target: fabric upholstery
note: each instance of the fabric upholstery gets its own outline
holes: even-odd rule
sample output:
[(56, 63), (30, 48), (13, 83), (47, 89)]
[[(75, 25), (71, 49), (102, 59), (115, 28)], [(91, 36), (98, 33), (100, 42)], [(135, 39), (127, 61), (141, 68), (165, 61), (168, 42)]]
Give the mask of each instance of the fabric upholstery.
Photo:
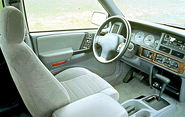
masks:
[(71, 68), (64, 71), (60, 73), (55, 76), (59, 81), (64, 86), (68, 93), (70, 97), (71, 102), (73, 102), (80, 99), (100, 92), (108, 95), (115, 99), (117, 102), (119, 98), (119, 93), (108, 83), (100, 77), (97, 75), (84, 68), (76, 67), (75, 68)]
[(87, 98), (82, 99), (70, 104), (60, 108), (61, 109), (56, 110), (52, 115), (54, 117), (128, 117), (128, 114), (126, 110), (116, 101), (109, 96), (106, 95), (102, 93), (98, 93), (91, 96), (85, 97)]
[[(21, 12), (15, 8), (10, 6), (9, 6), (6, 8), (2, 9), (1, 16), (4, 16), (0, 18), (1, 25), (0, 27), (1, 37), (7, 41), (9, 43), (19, 43), (23, 41), (25, 35), (25, 31), (23, 16)], [(3, 17), (6, 16), (8, 17)]]

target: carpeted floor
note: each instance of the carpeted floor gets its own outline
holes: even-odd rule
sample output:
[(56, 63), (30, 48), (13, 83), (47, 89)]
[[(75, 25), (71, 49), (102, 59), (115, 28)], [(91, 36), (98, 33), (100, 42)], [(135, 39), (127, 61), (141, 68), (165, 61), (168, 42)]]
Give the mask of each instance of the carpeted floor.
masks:
[[(119, 102), (120, 104), (127, 100), (132, 99), (140, 95), (145, 94), (159, 94), (159, 91), (155, 89), (151, 89), (146, 81), (147, 79), (142, 80), (144, 81), (140, 81), (137, 79), (133, 78), (130, 82), (126, 83), (122, 83), (114, 87), (118, 92), (119, 92), (120, 96)], [(168, 100), (176, 104), (176, 109), (175, 113), (170, 117), (185, 117), (185, 102), (183, 102), (183, 103), (176, 100), (172, 98), (165, 94), (161, 95)]]

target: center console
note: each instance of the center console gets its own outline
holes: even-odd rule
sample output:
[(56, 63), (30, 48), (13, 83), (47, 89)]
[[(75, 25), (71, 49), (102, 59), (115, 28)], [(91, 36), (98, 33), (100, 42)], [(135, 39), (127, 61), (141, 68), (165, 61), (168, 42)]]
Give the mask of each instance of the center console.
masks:
[(155, 88), (160, 89), (162, 85), (162, 82), (159, 80), (155, 78), (155, 74), (160, 74), (170, 79), (170, 83), (167, 86), (165, 91), (164, 92), (169, 95), (173, 97), (178, 100), (179, 100), (181, 89), (182, 81), (181, 77), (175, 74), (169, 72), (158, 67), (153, 67), (153, 69), (151, 81), (151, 85)]
[[(176, 105), (167, 100), (163, 98), (162, 99), (162, 95), (165, 90), (171, 81), (170, 79), (162, 74), (158, 74), (160, 73), (158, 72), (154, 75), (153, 79), (158, 80), (153, 83), (154, 87), (158, 88), (160, 91), (159, 95), (157, 95), (143, 96), (143, 95), (130, 100), (122, 104), (122, 105), (126, 110), (130, 117), (139, 117), (137, 116), (146, 117), (152, 116), (163, 117), (167, 117), (171, 115), (176, 109)], [(160, 84), (157, 83), (160, 82)]]
[(151, 71), (150, 76), (150, 85), (155, 88), (160, 89), (161, 89), (162, 85), (163, 85), (161, 81), (155, 78), (155, 74), (159, 74), (170, 79), (171, 82), (167, 85), (166, 89), (164, 92), (171, 96), (180, 101), (185, 101), (184, 94), (185, 91), (183, 89), (185, 86), (184, 82), (185, 60), (185, 41), (183, 38), (169, 34), (163, 33), (162, 34), (159, 42), (155, 48), (148, 48), (144, 46), (142, 46), (140, 47), (139, 56), (145, 60), (150, 62), (151, 63), (152, 63)]
[(129, 116), (130, 117), (151, 117), (149, 116), (154, 117), (154, 116), (161, 117), (168, 117), (173, 114), (173, 113), (176, 109), (176, 106), (172, 103), (162, 98), (159, 102), (156, 97), (157, 97), (156, 95), (146, 96), (142, 95), (140, 96), (135, 98), (127, 101), (121, 104), (126, 110), (128, 112)]
[(140, 53), (140, 57), (144, 58), (144, 59), (149, 61), (153, 63), (154, 64), (151, 70), (150, 76), (151, 76), (149, 80), (150, 80), (150, 85), (155, 88), (160, 89), (161, 89), (162, 85), (162, 82), (157, 79), (155, 79), (155, 74), (159, 74), (166, 77), (170, 79), (171, 81), (167, 86), (165, 91), (164, 92), (178, 100), (183, 101), (185, 101), (184, 96), (184, 90), (181, 90), (185, 87), (183, 81), (184, 83), (184, 78), (182, 78), (184, 73), (185, 66), (185, 62), (181, 60), (177, 59), (167, 55), (163, 54), (160, 52), (148, 49), (149, 48), (142, 48), (141, 46)]

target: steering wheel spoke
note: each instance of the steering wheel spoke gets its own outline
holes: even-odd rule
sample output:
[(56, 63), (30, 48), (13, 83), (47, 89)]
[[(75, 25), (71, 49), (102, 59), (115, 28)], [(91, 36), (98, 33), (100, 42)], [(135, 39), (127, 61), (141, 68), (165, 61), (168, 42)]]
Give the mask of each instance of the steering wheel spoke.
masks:
[(103, 37), (104, 36), (97, 36), (95, 40), (97, 44), (100, 44)]
[(119, 53), (124, 49), (125, 45), (125, 44), (126, 43), (122, 42), (118, 45), (117, 50), (118, 54)]

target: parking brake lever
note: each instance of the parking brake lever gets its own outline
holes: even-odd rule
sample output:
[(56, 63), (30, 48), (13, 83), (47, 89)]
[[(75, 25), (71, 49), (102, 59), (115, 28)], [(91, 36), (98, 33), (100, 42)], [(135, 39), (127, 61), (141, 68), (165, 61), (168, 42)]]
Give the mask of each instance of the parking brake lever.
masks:
[(155, 78), (156, 78), (163, 82), (163, 84), (161, 88), (161, 90), (157, 99), (159, 102), (161, 100), (161, 96), (167, 85), (168, 84), (170, 83), (170, 79), (164, 76), (159, 74), (155, 74)]

